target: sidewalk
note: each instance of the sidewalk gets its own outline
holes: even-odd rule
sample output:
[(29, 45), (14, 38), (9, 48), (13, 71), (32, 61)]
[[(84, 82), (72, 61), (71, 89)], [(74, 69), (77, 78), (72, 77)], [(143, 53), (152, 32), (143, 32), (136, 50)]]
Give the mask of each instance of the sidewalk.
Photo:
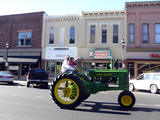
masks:
[[(14, 83), (18, 84), (22, 86), (27, 86), (27, 81), (22, 79), (22, 80), (15, 79), (17, 80), (15, 80), (14, 78)], [(51, 84), (53, 80), (49, 80), (48, 85), (52, 85)]]
[[(18, 77), (19, 76), (14, 76), (14, 83), (24, 86), (27, 86), (27, 82), (25, 74), (24, 76), (21, 76), (19, 80)], [(49, 78), (49, 83), (47, 84), (51, 85), (51, 82), (56, 78), (53, 77), (51, 78)]]

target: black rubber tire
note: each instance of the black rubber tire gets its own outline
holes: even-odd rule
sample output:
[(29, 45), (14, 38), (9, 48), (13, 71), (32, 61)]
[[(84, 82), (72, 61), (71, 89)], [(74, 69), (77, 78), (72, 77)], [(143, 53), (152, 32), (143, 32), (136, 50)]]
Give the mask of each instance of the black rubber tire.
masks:
[(8, 85), (13, 85), (15, 83), (13, 82), (8, 82)]
[(89, 98), (91, 94), (85, 94), (83, 97), (83, 101)]
[(28, 81), (27, 83), (27, 88), (31, 87), (30, 86), (30, 83)]
[(130, 91), (134, 91), (135, 89), (134, 84), (130, 83), (129, 85), (129, 89)]
[[(118, 102), (121, 107), (121, 108), (126, 109), (131, 109), (134, 105), (136, 101), (135, 97), (133, 93), (129, 91), (124, 91), (120, 93), (118, 98)], [(131, 97), (132, 100), (130, 101), (132, 102), (127, 105), (123, 104), (122, 100), (124, 96), (128, 96), (130, 100)], [(127, 99), (124, 101), (128, 102), (128, 99)]]
[[(79, 105), (80, 105), (83, 100), (83, 98), (85, 91), (84, 85), (83, 81), (82, 81), (77, 77), (72, 74), (69, 73), (71, 72), (64, 74), (62, 75), (64, 76), (58, 76), (60, 77), (56, 78), (56, 81), (52, 84), (50, 88), (51, 94), (51, 96), (54, 101), (60, 108), (65, 109), (73, 109)], [(54, 90), (57, 83), (61, 80), (63, 79), (70, 79), (74, 81), (77, 85), (79, 90), (79, 94), (77, 98), (73, 103), (69, 104), (64, 104), (59, 101), (58, 100), (55, 95)]]
[(43, 83), (41, 84), (42, 88), (48, 89), (49, 87), (48, 86), (48, 82)]
[(157, 85), (154, 85), (154, 84), (150, 86), (150, 92), (154, 94), (156, 94), (158, 91)]

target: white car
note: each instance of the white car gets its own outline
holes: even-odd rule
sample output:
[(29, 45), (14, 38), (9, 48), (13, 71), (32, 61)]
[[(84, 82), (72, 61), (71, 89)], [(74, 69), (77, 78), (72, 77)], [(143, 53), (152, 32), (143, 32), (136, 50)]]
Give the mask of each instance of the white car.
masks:
[(144, 73), (140, 75), (135, 79), (129, 81), (129, 90), (132, 91), (136, 89), (139, 90), (150, 90), (151, 93), (157, 93), (158, 91), (159, 89), (160, 91), (160, 73)]
[(13, 76), (10, 72), (6, 71), (0, 71), (0, 82), (5, 82), (9, 84), (13, 84)]

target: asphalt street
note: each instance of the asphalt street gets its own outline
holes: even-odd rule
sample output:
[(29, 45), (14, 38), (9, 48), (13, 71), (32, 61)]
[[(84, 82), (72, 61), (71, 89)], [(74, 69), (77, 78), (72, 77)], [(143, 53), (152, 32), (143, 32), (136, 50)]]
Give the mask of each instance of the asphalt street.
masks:
[(26, 88), (26, 86), (23, 86), (19, 84), (16, 84), (11, 86), (9, 85), (0, 85), (0, 120), (159, 120), (160, 114), (160, 94), (152, 94), (148, 92), (134, 92), (136, 99), (136, 103), (133, 109), (129, 110), (125, 110), (121, 109), (119, 105), (117, 103), (117, 99), (120, 92), (121, 91), (113, 91), (101, 92), (97, 94), (91, 96), (79, 106), (74, 110), (68, 110), (60, 109), (52, 100), (50, 96), (50, 92), (49, 89), (31, 88)]

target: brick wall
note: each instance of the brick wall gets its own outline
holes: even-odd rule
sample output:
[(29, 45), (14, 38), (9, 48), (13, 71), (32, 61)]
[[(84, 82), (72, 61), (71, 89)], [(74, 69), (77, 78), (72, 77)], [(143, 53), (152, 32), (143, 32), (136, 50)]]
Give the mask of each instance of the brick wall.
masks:
[(15, 48), (19, 48), (21, 49), (23, 47), (18, 47), (18, 31), (32, 30), (31, 47), (28, 48), (41, 48), (42, 32), (42, 28), (43, 16), (44, 12), (36, 12), (36, 13), (18, 14), (14, 15), (0, 16), (0, 49), (6, 48), (5, 47), (5, 43), (8, 41), (10, 45), (9, 46), (14, 49)]

